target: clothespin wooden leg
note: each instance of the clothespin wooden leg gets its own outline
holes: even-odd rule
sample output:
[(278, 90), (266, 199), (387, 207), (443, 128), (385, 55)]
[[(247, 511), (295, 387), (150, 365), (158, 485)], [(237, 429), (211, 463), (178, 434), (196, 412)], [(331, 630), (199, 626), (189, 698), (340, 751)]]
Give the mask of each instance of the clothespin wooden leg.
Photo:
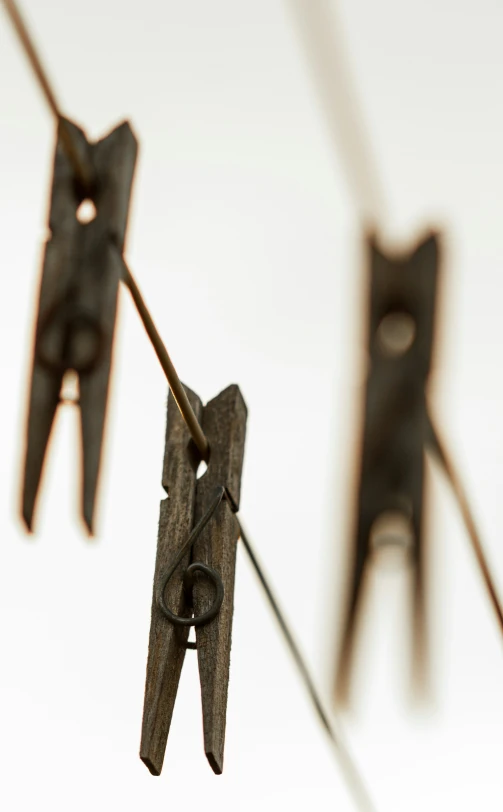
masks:
[(369, 540), (372, 522), (368, 520), (360, 525), (352, 571), (351, 581), (340, 652), (336, 688), (336, 694), (338, 701), (342, 704), (346, 704), (349, 697), (349, 683), (353, 658), (353, 650), (364, 592), (365, 580), (369, 551)]
[[(222, 503), (194, 546), (193, 560), (209, 565), (219, 573), (224, 587), (224, 597), (220, 611), (213, 621), (196, 629), (197, 648), (201, 688), (205, 750), (209, 763), (216, 774), (222, 773), (225, 735), (227, 698), (228, 690), (237, 541), (239, 536), (239, 526), (232, 513), (239, 508), (241, 476), (244, 453), (247, 411), (240, 389), (232, 384), (204, 407), (202, 426), (210, 444), (210, 457), (206, 473), (198, 480), (195, 517), (197, 522), (207, 509), (216, 488), (225, 486), (232, 504)], [(193, 589), (194, 611), (197, 616), (208, 610), (214, 599), (214, 589), (207, 579), (199, 579)]]
[(427, 581), (427, 560), (428, 540), (424, 531), (424, 473), (427, 440), (426, 425), (426, 403), (424, 403), (425, 426), (423, 436), (423, 446), (421, 456), (418, 451), (418, 467), (419, 475), (416, 482), (416, 492), (412, 499), (413, 504), (419, 505), (420, 509), (415, 511), (411, 519), (411, 526), (415, 542), (410, 550), (413, 582), (411, 593), (411, 603), (413, 638), (412, 661), (412, 685), (418, 696), (424, 695), (428, 690), (429, 659), (426, 591)]
[[(189, 633), (189, 627), (177, 626), (170, 622), (163, 613), (159, 605), (159, 593), (170, 565), (190, 534), (194, 523), (197, 460), (193, 455), (189, 432), (170, 391), (168, 396), (167, 425), (162, 484), (169, 496), (161, 502), (160, 509), (157, 554), (155, 570), (150, 635), (140, 756), (153, 775), (160, 775)], [(166, 585), (165, 600), (170, 609), (178, 616), (191, 616), (187, 606), (182, 578), (190, 560), (190, 550), (188, 550)], [(201, 419), (202, 407), (200, 399), (185, 386), (189, 400), (197, 418)]]

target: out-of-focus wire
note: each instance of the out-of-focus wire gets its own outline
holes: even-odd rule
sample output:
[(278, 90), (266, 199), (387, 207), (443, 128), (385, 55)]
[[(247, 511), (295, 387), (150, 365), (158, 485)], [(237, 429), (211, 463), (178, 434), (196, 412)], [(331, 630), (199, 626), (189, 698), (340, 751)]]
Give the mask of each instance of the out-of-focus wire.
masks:
[(501, 630), (503, 633), (503, 610), (491, 572), (488, 562), (485, 555), (482, 542), (468, 498), (453, 460), (441, 435), (430, 417), (430, 424), (429, 428), (430, 438), (429, 445), (434, 455), (438, 460), (451, 486), (472, 545), (473, 550), (477, 560), (489, 598)]
[(375, 812), (375, 807), (369, 795), (368, 791), (340, 730), (336, 732), (335, 728), (326, 711), (308, 668), (276, 598), (254, 550), (248, 535), (239, 519), (240, 535), (242, 543), (263, 589), (272, 611), (277, 621), (284, 639), (310, 698), (317, 716), (328, 737), (337, 760), (342, 769), (347, 783), (359, 808), (367, 812)]
[(348, 65), (349, 61), (344, 45), (344, 37), (339, 32), (333, 9), (334, 3), (329, 0), (286, 0), (293, 17), (310, 64), (317, 89), (337, 151), (341, 157), (341, 164), (357, 208), (362, 225), (366, 231), (372, 231), (383, 222), (385, 215), (385, 198), (379, 177), (374, 156)]

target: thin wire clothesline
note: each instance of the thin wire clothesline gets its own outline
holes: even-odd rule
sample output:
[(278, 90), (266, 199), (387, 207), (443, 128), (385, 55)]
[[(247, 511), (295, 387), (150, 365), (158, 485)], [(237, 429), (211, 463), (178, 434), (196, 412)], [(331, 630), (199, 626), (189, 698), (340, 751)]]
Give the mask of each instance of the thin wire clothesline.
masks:
[[(336, 730), (323, 704), (304, 658), (268, 581), (247, 534), (239, 521), (240, 535), (244, 548), (255, 571), (315, 710), (317, 716), (328, 737), (347, 783), (359, 808), (365, 812), (375, 812), (375, 807), (369, 795), (364, 782), (341, 732)], [(82, 162), (80, 154), (74, 145), (71, 132), (57, 102), (55, 93), (15, 0), (2, 0), (50, 109), (57, 121), (59, 134), (77, 177), (85, 191), (92, 188), (92, 170)], [(129, 289), (138, 312), (166, 377), (172, 393), (194, 441), (205, 461), (209, 455), (208, 442), (194, 413), (178, 375), (129, 267), (123, 258), (124, 275), (123, 280)]]
[(349, 61), (344, 50), (344, 38), (339, 36), (328, 8), (331, 0), (287, 0), (297, 25), (299, 36), (316, 81), (316, 87), (336, 150), (342, 153), (341, 167), (344, 174), (364, 231), (372, 231), (384, 221), (386, 212), (386, 199), (381, 178), (377, 168), (371, 141), (367, 136), (367, 129), (349, 68)]

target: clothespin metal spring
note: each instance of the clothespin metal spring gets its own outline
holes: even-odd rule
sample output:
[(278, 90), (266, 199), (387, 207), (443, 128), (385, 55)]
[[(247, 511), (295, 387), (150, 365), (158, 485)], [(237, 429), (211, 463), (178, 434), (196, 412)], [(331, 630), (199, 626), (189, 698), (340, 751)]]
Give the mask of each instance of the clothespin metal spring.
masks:
[[(208, 577), (215, 587), (215, 600), (209, 609), (200, 615), (188, 617), (181, 617), (170, 610), (165, 601), (165, 590), (170, 579), (183, 558), (192, 547), (221, 503), (225, 498), (233, 513), (237, 510), (228, 489), (220, 485), (216, 490), (216, 495), (206, 512), (199, 521), (184, 544), (180, 549), (168, 570), (158, 590), (157, 603), (161, 611), (168, 620), (175, 625), (200, 627), (209, 623), (218, 615), (224, 598), (224, 586), (220, 574), (213, 568), (201, 562), (193, 562), (187, 568), (183, 577), (183, 583), (187, 596), (189, 605), (192, 605), (191, 595), (194, 582), (195, 574), (199, 572)], [(195, 643), (187, 642), (186, 648), (196, 648)]]

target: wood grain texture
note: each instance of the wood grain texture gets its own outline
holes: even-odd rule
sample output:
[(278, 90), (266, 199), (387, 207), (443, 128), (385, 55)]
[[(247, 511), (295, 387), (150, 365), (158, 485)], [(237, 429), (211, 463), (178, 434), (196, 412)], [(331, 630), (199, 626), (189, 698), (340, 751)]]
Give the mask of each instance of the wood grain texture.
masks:
[[(424, 595), (422, 523), (424, 480), (424, 445), (428, 426), (425, 393), (432, 357), (438, 270), (438, 241), (432, 234), (407, 257), (390, 257), (382, 253), (373, 241), (369, 241), (370, 264), (369, 339), (370, 369), (366, 387), (362, 453), (358, 497), (353, 569), (337, 677), (337, 695), (342, 702), (347, 701), (353, 644), (364, 584), (365, 572), (371, 556), (370, 544), (372, 527), (377, 518), (388, 511), (403, 515), (410, 523), (413, 533), (412, 559), (414, 568), (414, 592), (413, 603), (416, 655), (424, 640)], [(378, 329), (384, 317), (397, 312), (409, 314), (415, 325), (415, 336), (410, 348), (394, 358), (384, 353), (379, 342)]]
[[(76, 294), (79, 308), (92, 314), (99, 322), (102, 333), (98, 364), (90, 373), (80, 375), (80, 404), (83, 452), (82, 489), (82, 513), (88, 528), (92, 532), (95, 501), (100, 467), (116, 318), (118, 287), (122, 274), (122, 264), (120, 260), (124, 245), (129, 205), (137, 153), (137, 142), (128, 123), (124, 122), (108, 136), (94, 145), (92, 151), (98, 182), (94, 200), (98, 216), (85, 227)], [(85, 353), (89, 331), (74, 331), (71, 353)]]
[(89, 144), (83, 131), (71, 122), (64, 120), (76, 148), (94, 168), (96, 184), (87, 196), (95, 204), (97, 216), (87, 225), (78, 221), (76, 214), (84, 194), (75, 179), (73, 169), (59, 138), (56, 148), (49, 223), (51, 235), (46, 247), (42, 271), (33, 357), (23, 490), (23, 519), (30, 530), (47, 446), (59, 400), (59, 394), (64, 372), (73, 369), (79, 373), (80, 399), (83, 451), (82, 494), (82, 513), (88, 528), (92, 533), (95, 500), (101, 454), (116, 315), (117, 290), (122, 271), (119, 254), (123, 251), (129, 204), (137, 152), (137, 143), (128, 123), (123, 123), (97, 144)]
[[(168, 569), (176, 554), (188, 538), (193, 527), (196, 492), (196, 460), (189, 452), (190, 434), (170, 392), (168, 398), (168, 409), (166, 439), (162, 483), (169, 497), (160, 503), (159, 527), (153, 593), (151, 621), (140, 756), (153, 775), (160, 775), (189, 633), (188, 627), (175, 626), (162, 614), (157, 602), (160, 588)], [(186, 605), (182, 580), (190, 559), (190, 550), (173, 573), (165, 592), (166, 603), (171, 610), (181, 616), (190, 616), (191, 612)], [(192, 391), (184, 387), (197, 418), (201, 420), (202, 410), (201, 401)]]
[[(222, 773), (223, 765), (230, 658), (236, 558), (236, 545), (239, 534), (238, 524), (227, 502), (224, 500), (194, 546), (192, 560), (211, 566), (220, 574), (224, 587), (224, 598), (219, 614), (211, 623), (196, 629), (198, 659), (201, 687), (205, 752), (212, 768), (216, 774)], [(210, 445), (210, 456), (207, 471), (198, 481), (196, 495), (195, 522), (205, 513), (218, 486), (227, 486), (237, 510), (239, 506), (246, 427), (247, 411), (240, 389), (232, 384), (204, 407), (202, 426)], [(207, 579), (199, 578), (194, 587), (193, 594), (195, 615), (199, 615), (208, 610), (213, 601), (213, 588)]]
[[(22, 505), (25, 524), (31, 529), (34, 509), (46, 450), (59, 398), (59, 394), (64, 370), (57, 371), (64, 353), (65, 323), (60, 319), (53, 317), (69, 288), (76, 261), (80, 225), (75, 215), (77, 206), (72, 169), (62, 145), (58, 139), (55, 156), (49, 220), (50, 237), (46, 247), (41, 276), (38, 308), (33, 355)], [(83, 152), (88, 151), (88, 145), (83, 130), (69, 123), (73, 140)], [(46, 357), (54, 361), (54, 370), (39, 362), (38, 353), (41, 348)], [(51, 318), (50, 329), (42, 330)]]

